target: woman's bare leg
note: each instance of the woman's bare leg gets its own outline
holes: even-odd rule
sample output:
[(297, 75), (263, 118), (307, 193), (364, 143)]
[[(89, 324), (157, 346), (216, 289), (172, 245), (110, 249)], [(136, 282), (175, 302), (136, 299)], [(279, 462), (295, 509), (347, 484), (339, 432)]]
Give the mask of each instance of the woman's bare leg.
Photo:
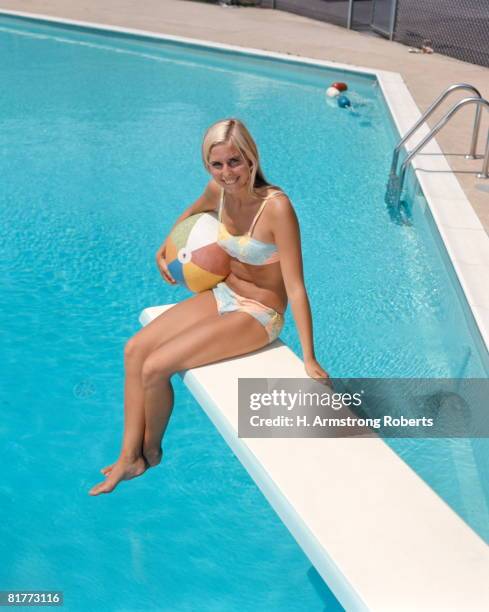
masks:
[[(233, 312), (222, 316), (210, 317), (189, 327), (154, 351), (145, 359), (142, 369), (142, 382), (145, 393), (145, 401), (144, 405), (146, 425), (145, 438), (147, 452), (153, 451), (158, 454), (161, 444), (161, 439), (171, 414), (171, 407), (161, 405), (164, 398), (164, 389), (162, 381), (169, 385), (170, 377), (176, 372), (247, 353), (265, 346), (268, 342), (268, 336), (264, 328), (256, 319), (245, 313)], [(113, 490), (120, 480), (125, 479), (124, 465), (120, 466), (118, 461), (108, 475), (106, 481), (96, 486), (93, 494), (107, 493)]]
[[(107, 475), (117, 466), (118, 472), (125, 479), (132, 478), (141, 474), (148, 468), (148, 463), (143, 455), (143, 444), (145, 428), (144, 397), (145, 393), (142, 383), (141, 372), (144, 361), (149, 354), (159, 346), (174, 337), (182, 333), (185, 329), (210, 317), (218, 317), (215, 299), (211, 291), (206, 291), (190, 298), (178, 304), (158, 317), (132, 337), (126, 345), (124, 359), (125, 368), (124, 403), (124, 432), (120, 456), (116, 462), (102, 469), (102, 474)], [(160, 397), (160, 407), (164, 407), (169, 398), (162, 393)], [(90, 494), (95, 495), (100, 492), (101, 483), (90, 490)]]
[(153, 467), (160, 463), (162, 455), (162, 450), (161, 443), (172, 412), (174, 400), (174, 393), (170, 378), (162, 377), (160, 381), (153, 386), (145, 389), (145, 433), (143, 443), (143, 454), (149, 466)]

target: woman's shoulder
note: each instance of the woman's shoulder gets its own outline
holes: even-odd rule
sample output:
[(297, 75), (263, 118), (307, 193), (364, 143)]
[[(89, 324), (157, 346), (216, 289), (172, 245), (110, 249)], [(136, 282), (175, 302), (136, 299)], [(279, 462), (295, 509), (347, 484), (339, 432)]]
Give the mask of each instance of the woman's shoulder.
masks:
[(272, 214), (282, 214), (286, 211), (293, 212), (293, 206), (288, 196), (280, 187), (273, 185), (269, 185), (265, 188), (264, 198), (267, 202), (267, 207)]
[(269, 203), (267, 203), (269, 224), (276, 240), (279, 233), (289, 238), (300, 236), (299, 223), (298, 217), (291, 201), (286, 193), (282, 190), (276, 190), (270, 193)]
[(273, 185), (267, 185), (261, 188), (261, 195), (269, 204), (269, 205), (273, 203), (278, 204), (286, 205), (287, 203), (291, 205), (290, 200), (288, 196), (279, 186)]
[(207, 183), (207, 184), (203, 192), (191, 206), (190, 210), (190, 214), (196, 214), (206, 212), (214, 212), (218, 210), (221, 195), (219, 186), (212, 181)]
[(216, 198), (220, 198), (222, 190), (222, 188), (216, 183), (214, 179), (211, 179), (207, 184), (205, 190), (205, 191), (210, 197), (214, 199)]
[(265, 212), (265, 216), (268, 221), (270, 229), (275, 232), (278, 227), (288, 228), (297, 227), (298, 222), (297, 217), (292, 204), (287, 194), (281, 188), (274, 185), (266, 186), (266, 193), (263, 195), (266, 202)]

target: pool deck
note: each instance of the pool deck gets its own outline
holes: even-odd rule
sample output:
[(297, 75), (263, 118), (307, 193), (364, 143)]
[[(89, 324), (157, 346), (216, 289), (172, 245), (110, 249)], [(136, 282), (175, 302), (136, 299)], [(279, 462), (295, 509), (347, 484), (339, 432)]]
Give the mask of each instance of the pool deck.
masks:
[[(251, 8), (229, 8), (184, 0), (103, 0), (0, 0), (0, 9), (29, 12), (72, 19), (144, 30), (284, 53), (376, 69), (400, 73), (420, 110), (424, 111), (443, 89), (454, 83), (465, 82), (476, 86), (489, 100), (489, 69), (439, 55), (410, 54), (406, 46), (363, 33), (349, 31), (343, 28), (280, 11)], [(489, 232), (489, 180), (477, 179), (475, 175), (481, 168), (481, 160), (468, 161), (463, 158), (469, 146), (473, 120), (473, 109), (463, 109), (437, 137), (438, 141), (484, 228)], [(482, 153), (489, 127), (489, 113), (484, 112), (478, 152)], [(459, 93), (453, 98), (462, 99), (465, 94)], [(439, 112), (434, 114), (435, 120), (441, 116)], [(426, 161), (427, 156), (418, 158)]]

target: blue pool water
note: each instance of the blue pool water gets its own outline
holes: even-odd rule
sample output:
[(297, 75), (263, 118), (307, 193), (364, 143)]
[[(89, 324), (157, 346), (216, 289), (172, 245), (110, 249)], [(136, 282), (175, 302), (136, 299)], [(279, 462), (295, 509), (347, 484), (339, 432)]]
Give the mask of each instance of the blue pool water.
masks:
[[(411, 228), (392, 224), (382, 204), (390, 154), (396, 137), (374, 78), (254, 59), (184, 46), (0, 18), (0, 74), (4, 94), (0, 97), (1, 245), (3, 390), (1, 506), (7, 519), (0, 541), (0, 589), (64, 589), (67, 610), (338, 610), (340, 606), (178, 378), (174, 378), (177, 403), (166, 438), (164, 466), (120, 487), (115, 494), (93, 499), (86, 492), (99, 478), (98, 469), (117, 457), (122, 426), (122, 352), (126, 339), (138, 330), (138, 316), (143, 307), (185, 299), (186, 291), (164, 285), (154, 264), (154, 254), (180, 212), (201, 193), (207, 178), (199, 157), (202, 132), (215, 120), (232, 115), (242, 118), (257, 138), (266, 175), (289, 193), (301, 221), (306, 279), (314, 315), (317, 358), (335, 377), (487, 377), (487, 358), (433, 233), (430, 220), (416, 206)], [(481, 477), (489, 462), (487, 440), (392, 440), (388, 442), (477, 533), (488, 539), (488, 485)], [(355, 110), (351, 112), (325, 104), (324, 89), (333, 80), (348, 80)], [(290, 315), (281, 338), (300, 354), (297, 334)]]

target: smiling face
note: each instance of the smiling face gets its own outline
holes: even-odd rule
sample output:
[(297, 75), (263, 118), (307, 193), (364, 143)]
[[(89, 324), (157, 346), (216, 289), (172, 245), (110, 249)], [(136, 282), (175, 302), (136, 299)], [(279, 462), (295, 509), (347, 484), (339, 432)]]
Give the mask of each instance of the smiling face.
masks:
[(240, 152), (238, 148), (230, 142), (213, 146), (210, 152), (208, 163), (208, 169), (215, 181), (227, 191), (233, 192), (237, 192), (247, 187), (250, 180), (250, 164)]

